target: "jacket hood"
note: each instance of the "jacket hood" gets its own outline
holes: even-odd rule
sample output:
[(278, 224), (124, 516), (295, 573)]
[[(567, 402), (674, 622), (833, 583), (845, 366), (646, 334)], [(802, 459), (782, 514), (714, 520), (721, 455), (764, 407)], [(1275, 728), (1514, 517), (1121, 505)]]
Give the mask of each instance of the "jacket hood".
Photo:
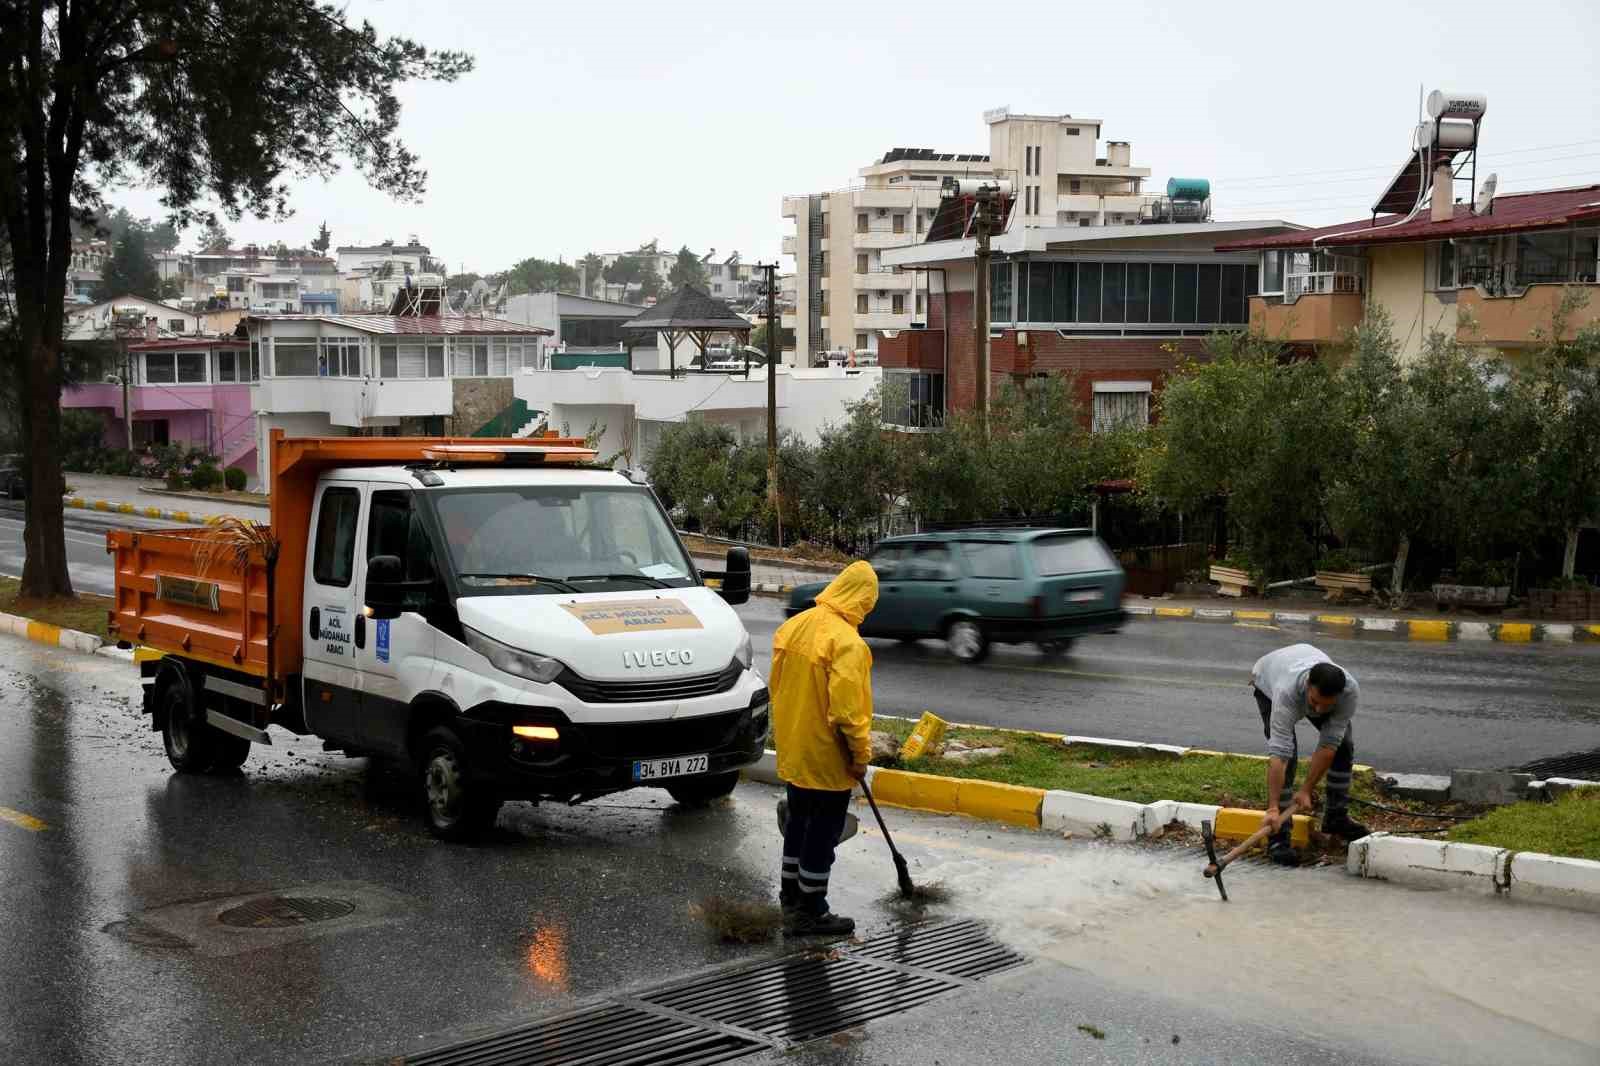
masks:
[(878, 599), (878, 578), (871, 565), (865, 561), (858, 561), (851, 564), (830, 583), (816, 598), (816, 603), (834, 610), (854, 626), (858, 626), (873, 609)]

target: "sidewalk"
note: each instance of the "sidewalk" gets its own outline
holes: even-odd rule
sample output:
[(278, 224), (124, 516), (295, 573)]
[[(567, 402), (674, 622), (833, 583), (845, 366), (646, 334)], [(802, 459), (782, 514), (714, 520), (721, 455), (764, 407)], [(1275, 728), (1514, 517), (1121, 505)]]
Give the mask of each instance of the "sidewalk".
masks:
[[(130, 505), (134, 513), (146, 513), (152, 509), (167, 513), (155, 517), (170, 517), (181, 512), (198, 519), (223, 515), (235, 515), (265, 520), (267, 506), (238, 500), (210, 500), (188, 494), (167, 493), (159, 482), (133, 477), (68, 472), (64, 476), (69, 489), (68, 500), (77, 499), (87, 508), (116, 511), (124, 504)], [(102, 501), (106, 506), (96, 507)]]

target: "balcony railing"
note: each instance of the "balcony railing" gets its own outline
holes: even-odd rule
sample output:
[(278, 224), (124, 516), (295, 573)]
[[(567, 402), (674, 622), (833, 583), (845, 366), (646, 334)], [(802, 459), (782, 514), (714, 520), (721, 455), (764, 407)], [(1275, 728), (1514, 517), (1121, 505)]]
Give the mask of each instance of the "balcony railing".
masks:
[(1285, 281), (1285, 302), (1293, 302), (1306, 295), (1343, 293), (1358, 294), (1363, 290), (1361, 274), (1334, 271), (1286, 274)]

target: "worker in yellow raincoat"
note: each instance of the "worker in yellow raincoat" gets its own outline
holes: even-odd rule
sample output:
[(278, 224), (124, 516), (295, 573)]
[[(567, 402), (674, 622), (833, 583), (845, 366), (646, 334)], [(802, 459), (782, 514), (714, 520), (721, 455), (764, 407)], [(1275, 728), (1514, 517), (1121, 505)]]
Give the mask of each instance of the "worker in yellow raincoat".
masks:
[(857, 629), (878, 601), (878, 579), (870, 564), (860, 560), (850, 565), (816, 597), (816, 605), (789, 620), (775, 633), (770, 685), (778, 774), (787, 786), (788, 815), (781, 868), (780, 896), (787, 935), (850, 935), (856, 925), (851, 919), (830, 913), (827, 901), (829, 875), (855, 783), (865, 778), (870, 757), (872, 655)]

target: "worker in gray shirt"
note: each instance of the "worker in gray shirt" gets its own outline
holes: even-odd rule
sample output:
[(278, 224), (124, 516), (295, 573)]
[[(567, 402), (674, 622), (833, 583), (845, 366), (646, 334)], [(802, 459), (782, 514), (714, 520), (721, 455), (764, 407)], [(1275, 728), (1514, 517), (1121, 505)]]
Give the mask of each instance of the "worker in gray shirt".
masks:
[[(1252, 669), (1252, 687), (1268, 743), (1268, 808), (1264, 822), (1272, 824), (1274, 831), (1269, 838), (1268, 855), (1276, 863), (1296, 866), (1300, 860), (1291, 843), (1292, 816), (1296, 810), (1312, 811), (1315, 786), (1327, 776), (1326, 803), (1321, 827), (1324, 833), (1350, 841), (1366, 836), (1370, 830), (1349, 817), (1348, 808), (1354, 758), (1352, 721), (1359, 701), (1359, 686), (1354, 676), (1330, 660), (1326, 654), (1310, 644), (1294, 644), (1261, 656)], [(1294, 790), (1298, 758), (1297, 725), (1304, 718), (1318, 730), (1318, 743), (1301, 790)]]

